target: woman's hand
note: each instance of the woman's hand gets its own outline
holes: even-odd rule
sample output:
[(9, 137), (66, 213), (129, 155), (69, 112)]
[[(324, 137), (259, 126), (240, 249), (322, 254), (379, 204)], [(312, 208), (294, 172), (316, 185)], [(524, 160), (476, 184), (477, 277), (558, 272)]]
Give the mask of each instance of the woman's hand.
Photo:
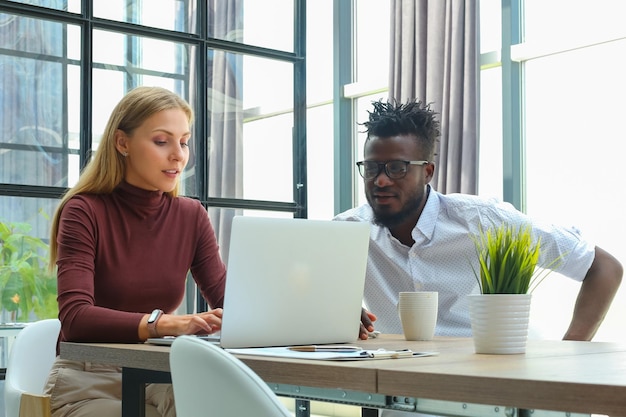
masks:
[[(211, 334), (221, 330), (223, 309), (219, 308), (200, 313), (183, 315), (169, 314), (163, 314), (158, 321), (156, 326), (156, 330), (159, 336), (174, 336), (192, 334)], [(148, 314), (142, 322), (141, 330), (143, 330), (143, 335), (142, 339), (147, 339), (148, 336), (147, 321)]]

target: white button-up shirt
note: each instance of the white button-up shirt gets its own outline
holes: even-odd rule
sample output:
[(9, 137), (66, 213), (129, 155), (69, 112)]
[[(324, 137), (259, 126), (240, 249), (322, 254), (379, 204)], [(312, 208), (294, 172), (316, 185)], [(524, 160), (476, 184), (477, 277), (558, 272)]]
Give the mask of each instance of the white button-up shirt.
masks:
[[(595, 246), (582, 238), (578, 229), (541, 223), (516, 210), (511, 204), (471, 195), (457, 194), (443, 195), (431, 189), (427, 202), (412, 234), (415, 242), (412, 247), (407, 247), (394, 238), (386, 227), (372, 225), (364, 297), (364, 306), (378, 317), (374, 328), (384, 333), (402, 334), (402, 329), (397, 310), (398, 293), (402, 291), (437, 291), (439, 295), (439, 307), (436, 334), (444, 336), (470, 337), (471, 331), (466, 294), (479, 293), (478, 282), (473, 270), (479, 271), (475, 245), (472, 235), (478, 236), (481, 230), (506, 222), (517, 227), (524, 224), (532, 224), (533, 239), (541, 237), (541, 245), (539, 265), (545, 266), (560, 257), (561, 261), (554, 270), (577, 281), (583, 280), (594, 259)], [(373, 215), (371, 207), (366, 204), (337, 215), (334, 220), (371, 222)]]

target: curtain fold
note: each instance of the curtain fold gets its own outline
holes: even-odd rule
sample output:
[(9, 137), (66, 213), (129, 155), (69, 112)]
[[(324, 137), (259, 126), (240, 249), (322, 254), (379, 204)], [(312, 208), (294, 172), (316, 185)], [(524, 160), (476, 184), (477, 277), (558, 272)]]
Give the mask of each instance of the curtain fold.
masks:
[[(208, 134), (208, 197), (233, 198), (243, 198), (242, 138), (243, 132), (242, 72), (243, 68), (243, 55), (221, 51), (209, 51), (207, 74)], [(243, 34), (243, 0), (209, 0), (209, 36), (234, 41), (241, 41)], [(232, 209), (208, 208), (217, 237), (223, 260), (227, 261), (232, 218), (241, 211)]]
[(391, 0), (391, 40), (389, 98), (401, 102), (414, 98), (430, 104), (439, 115), (441, 123), (441, 136), (435, 159), (436, 168), (433, 183), (436, 189), (443, 193), (461, 192), (476, 195), (478, 188), (479, 74), (478, 0)]
[[(243, 55), (210, 49), (207, 53), (206, 74), (203, 70), (198, 74), (191, 72), (190, 85), (197, 85), (196, 77), (207, 77), (207, 91), (190, 90), (190, 98), (194, 103), (199, 95), (207, 94), (207, 114), (205, 115), (207, 124), (207, 166), (208, 174), (207, 193), (210, 198), (243, 198), (242, 138), (243, 134), (243, 116), (242, 85)], [(243, 34), (243, 0), (208, 0), (206, 5), (207, 9), (207, 37), (241, 42)], [(241, 210), (208, 207), (208, 214), (212, 223), (223, 261), (227, 262), (229, 255), (228, 251), (232, 225), (232, 218), (237, 214), (241, 214)], [(197, 292), (193, 279), (188, 279), (187, 288), (186, 312), (203, 311), (207, 308), (206, 301)], [(189, 10), (189, 21), (194, 23), (196, 10), (192, 6)], [(190, 68), (197, 67), (193, 54), (190, 58)], [(196, 118), (204, 116), (196, 114)]]

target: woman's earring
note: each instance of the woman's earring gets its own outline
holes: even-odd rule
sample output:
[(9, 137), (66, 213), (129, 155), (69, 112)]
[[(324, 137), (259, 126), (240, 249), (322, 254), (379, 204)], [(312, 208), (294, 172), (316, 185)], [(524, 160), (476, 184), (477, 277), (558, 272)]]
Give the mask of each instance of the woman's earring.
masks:
[(125, 157), (129, 156), (128, 155), (128, 153), (126, 152), (122, 152), (122, 155)]

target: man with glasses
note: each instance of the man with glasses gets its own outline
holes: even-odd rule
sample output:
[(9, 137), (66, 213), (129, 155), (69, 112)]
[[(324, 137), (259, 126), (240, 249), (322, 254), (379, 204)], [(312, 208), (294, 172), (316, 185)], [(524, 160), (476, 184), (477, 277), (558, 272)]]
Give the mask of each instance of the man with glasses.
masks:
[(437, 291), (439, 295), (439, 311), (435, 335), (469, 337), (471, 333), (466, 295), (480, 292), (471, 263), (477, 261), (475, 245), (471, 236), (505, 222), (517, 227), (530, 223), (534, 236), (541, 239), (541, 254), (539, 265), (547, 265), (550, 260), (565, 254), (556, 271), (582, 283), (570, 325), (563, 339), (589, 340), (594, 336), (606, 313), (620, 284), (623, 272), (621, 264), (610, 254), (584, 239), (576, 229), (537, 222), (507, 203), (471, 195), (438, 193), (430, 184), (435, 170), (434, 158), (436, 142), (440, 134), (440, 125), (430, 107), (418, 101), (410, 101), (405, 104), (393, 102), (375, 102), (366, 122), (367, 138), (364, 147), (364, 160), (355, 164), (364, 181), (367, 203), (336, 216), (335, 220), (372, 222), (372, 226), (364, 299), (365, 307), (362, 321), (361, 338), (375, 329), (384, 333), (403, 333), (397, 310), (398, 293), (402, 291)]

